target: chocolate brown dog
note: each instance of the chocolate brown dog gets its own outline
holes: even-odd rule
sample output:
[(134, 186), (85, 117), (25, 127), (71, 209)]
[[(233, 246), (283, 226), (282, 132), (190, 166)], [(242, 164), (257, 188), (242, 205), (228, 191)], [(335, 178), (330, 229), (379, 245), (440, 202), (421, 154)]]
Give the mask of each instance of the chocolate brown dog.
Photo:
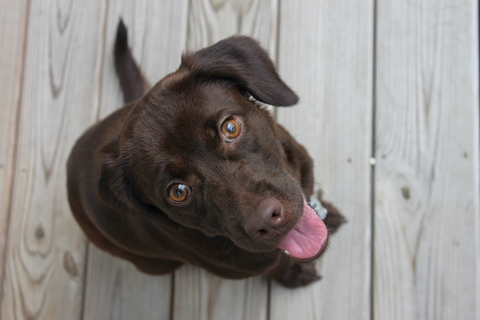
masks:
[[(173, 271), (185, 263), (196, 265), (222, 277), (235, 278), (263, 275), (272, 277), (289, 288), (305, 285), (319, 278), (313, 264), (306, 263), (319, 257), (326, 248), (328, 235), (327, 228), (307, 202), (313, 191), (312, 161), (303, 147), (299, 145), (287, 131), (277, 124), (259, 102), (275, 106), (290, 106), (297, 103), (298, 97), (280, 78), (266, 52), (251, 38), (239, 36), (229, 38), (197, 52), (183, 55), (180, 68), (149, 89), (128, 48), (126, 27), (120, 21), (115, 47), (115, 62), (127, 105), (93, 126), (76, 142), (68, 162), (68, 197), (74, 216), (90, 240), (100, 248), (132, 262), (139, 270), (152, 274), (165, 274)], [(336, 209), (325, 204), (335, 227), (343, 220)]]

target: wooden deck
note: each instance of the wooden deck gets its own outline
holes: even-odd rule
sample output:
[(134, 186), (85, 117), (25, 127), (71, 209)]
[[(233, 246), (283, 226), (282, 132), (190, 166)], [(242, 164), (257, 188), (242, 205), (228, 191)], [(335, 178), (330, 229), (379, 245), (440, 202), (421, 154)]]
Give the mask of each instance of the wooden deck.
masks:
[[(271, 0), (225, 1), (83, 0), (0, 0), (0, 316), (1, 320), (26, 319), (202, 319), (274, 320), (279, 319), (480, 320), (480, 255), (478, 99), (478, 9), (476, 0), (320, 0), (303, 1)], [(285, 81), (299, 94), (301, 101), (297, 107), (275, 110), (276, 117), (307, 147), (315, 159), (316, 181), (350, 220), (331, 240), (331, 247), (318, 266), (323, 279), (310, 287), (289, 291), (266, 279), (256, 278), (240, 281), (226, 281), (187, 265), (173, 275), (155, 277), (143, 275), (130, 265), (96, 249), (88, 243), (72, 217), (66, 200), (65, 162), (73, 143), (89, 125), (121, 106), (122, 97), (113, 68), (112, 48), (115, 29), (120, 15), (127, 24), (133, 50), (152, 83), (178, 67), (182, 51), (202, 48), (237, 32), (255, 37), (268, 49)]]

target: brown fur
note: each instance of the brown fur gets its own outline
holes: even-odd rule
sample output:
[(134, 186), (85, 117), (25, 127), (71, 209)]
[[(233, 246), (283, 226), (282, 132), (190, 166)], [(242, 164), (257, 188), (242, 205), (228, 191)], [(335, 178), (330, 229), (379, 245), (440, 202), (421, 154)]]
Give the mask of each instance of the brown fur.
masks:
[[(184, 55), (179, 69), (163, 79), (150, 89), (128, 49), (126, 28), (120, 22), (115, 48), (115, 63), (127, 105), (92, 127), (76, 142), (68, 162), (68, 196), (73, 214), (90, 240), (100, 248), (135, 264), (139, 270), (152, 274), (165, 274), (173, 271), (185, 263), (196, 265), (222, 277), (238, 279), (258, 275), (271, 276), (287, 287), (305, 285), (319, 278), (313, 265), (295, 262), (276, 249), (283, 236), (295, 225), (302, 213), (303, 195), (309, 197), (313, 191), (312, 161), (306, 152), (252, 97), (259, 101), (276, 106), (290, 106), (298, 101), (297, 96), (280, 79), (265, 51), (251, 38), (240, 36), (229, 38), (198, 52)], [(223, 122), (233, 117), (241, 123), (242, 132), (235, 141), (226, 142), (219, 129)], [(180, 182), (192, 188), (186, 202), (175, 203), (168, 199), (169, 186)]]

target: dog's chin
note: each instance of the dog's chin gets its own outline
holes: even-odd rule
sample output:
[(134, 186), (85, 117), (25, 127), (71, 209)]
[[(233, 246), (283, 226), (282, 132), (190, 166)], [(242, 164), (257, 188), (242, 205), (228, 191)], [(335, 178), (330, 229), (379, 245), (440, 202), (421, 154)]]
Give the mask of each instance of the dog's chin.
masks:
[(294, 256), (287, 250), (280, 248), (283, 238), (273, 241), (277, 244), (268, 243), (264, 242), (259, 242), (244, 244), (237, 243), (229, 238), (225, 236), (217, 236), (220, 238), (229, 239), (233, 242), (239, 247), (246, 251), (254, 253), (280, 253), (297, 262), (304, 263), (311, 263), (321, 258), (322, 255), (327, 251), (328, 245), (328, 239), (324, 242), (322, 244), (318, 252), (312, 256), (300, 258)]
[(246, 251), (254, 253), (276, 253), (278, 249), (278, 245), (281, 241), (281, 239), (276, 240), (278, 241), (271, 241), (267, 242), (263, 241), (233, 241), (237, 246)]

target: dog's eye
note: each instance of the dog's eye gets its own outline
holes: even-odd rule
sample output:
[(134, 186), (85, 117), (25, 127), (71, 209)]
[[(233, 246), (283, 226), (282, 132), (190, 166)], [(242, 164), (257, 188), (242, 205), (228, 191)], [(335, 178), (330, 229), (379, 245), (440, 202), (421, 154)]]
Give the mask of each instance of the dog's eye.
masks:
[(183, 202), (187, 199), (191, 192), (189, 187), (183, 184), (181, 184), (177, 183), (177, 184), (172, 185), (169, 190), (169, 196), (171, 200), (178, 203)]
[(239, 121), (235, 119), (228, 119), (222, 124), (221, 129), (222, 134), (225, 136), (227, 142), (231, 142), (237, 138), (240, 135), (241, 131), (241, 126)]

